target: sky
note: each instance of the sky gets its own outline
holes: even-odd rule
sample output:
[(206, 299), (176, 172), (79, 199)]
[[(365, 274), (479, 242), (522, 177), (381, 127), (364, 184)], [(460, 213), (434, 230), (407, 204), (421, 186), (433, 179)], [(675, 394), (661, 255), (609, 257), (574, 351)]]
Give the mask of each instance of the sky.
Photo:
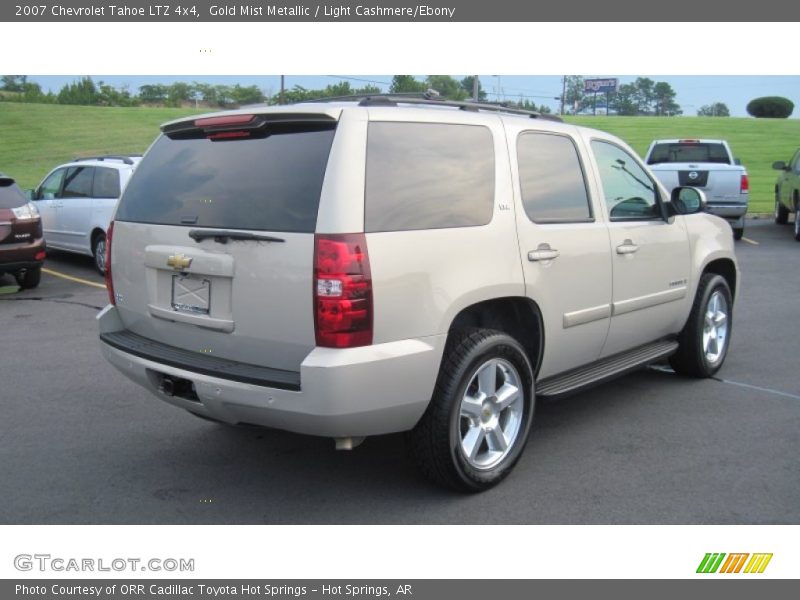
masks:
[[(701, 106), (717, 102), (726, 103), (732, 116), (747, 117), (745, 106), (751, 99), (762, 96), (785, 96), (800, 107), (800, 76), (721, 76), (627, 75), (602, 74), (583, 76), (587, 78), (617, 77), (621, 84), (632, 82), (638, 76), (669, 83), (677, 93), (676, 100), (685, 115), (695, 115)], [(511, 75), (479, 75), (481, 84), (491, 100), (508, 100), (515, 101), (524, 97), (539, 104), (546, 104), (556, 113), (559, 104), (555, 97), (561, 94), (561, 77), (554, 75), (533, 76)], [(169, 84), (177, 81), (249, 86), (255, 85), (268, 95), (277, 93), (280, 88), (280, 75), (255, 76), (251, 75), (229, 76), (194, 75), (190, 76), (102, 75), (90, 74), (95, 82), (101, 80), (115, 87), (128, 86), (133, 93), (140, 86), (150, 84)], [(348, 80), (354, 89), (371, 83), (387, 92), (392, 75), (346, 75), (285, 76), (285, 86), (289, 89), (297, 84), (311, 90)], [(40, 84), (44, 90), (58, 91), (62, 86), (83, 76), (78, 74), (71, 76), (29, 76), (29, 80)], [(800, 108), (792, 116), (800, 118)], [(458, 80), (465, 75), (454, 75)]]

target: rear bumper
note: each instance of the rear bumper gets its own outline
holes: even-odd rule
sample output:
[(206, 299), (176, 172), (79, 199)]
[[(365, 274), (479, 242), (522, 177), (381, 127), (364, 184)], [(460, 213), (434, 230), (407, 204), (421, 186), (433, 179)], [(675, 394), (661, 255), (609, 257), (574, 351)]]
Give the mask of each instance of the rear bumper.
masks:
[(732, 227), (740, 228), (744, 226), (744, 220), (747, 210), (747, 204), (731, 203), (733, 204), (708, 204), (705, 211), (725, 219), (731, 223)]
[[(196, 413), (229, 423), (248, 423), (306, 434), (333, 437), (366, 436), (410, 430), (416, 424), (429, 403), (447, 335), (441, 335), (350, 349), (315, 348), (300, 365), (299, 389), (285, 389), (252, 383), (253, 379), (214, 376), (211, 370), (198, 368), (194, 363), (182, 368), (178, 362), (149, 357), (124, 350), (101, 340), (100, 345), (105, 358), (121, 372), (166, 402)], [(165, 393), (163, 387), (164, 376), (191, 381), (196, 396), (191, 399)], [(101, 334), (124, 331), (114, 306), (107, 306), (98, 316)]]
[(13, 272), (25, 269), (31, 269), (41, 266), (44, 260), (36, 260), (36, 256), (45, 251), (45, 243), (43, 237), (30, 243), (8, 244), (0, 245), (0, 272)]

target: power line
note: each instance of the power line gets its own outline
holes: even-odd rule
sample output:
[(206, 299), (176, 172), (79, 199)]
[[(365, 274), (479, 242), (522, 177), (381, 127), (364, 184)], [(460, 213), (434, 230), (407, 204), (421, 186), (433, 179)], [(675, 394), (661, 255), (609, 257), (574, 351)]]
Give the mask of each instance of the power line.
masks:
[(343, 76), (335, 75), (328, 75), (328, 77), (340, 79), (365, 83), (370, 83), (388, 86), (392, 84), (389, 82), (380, 81), (374, 80), (364, 79), (352, 77)]

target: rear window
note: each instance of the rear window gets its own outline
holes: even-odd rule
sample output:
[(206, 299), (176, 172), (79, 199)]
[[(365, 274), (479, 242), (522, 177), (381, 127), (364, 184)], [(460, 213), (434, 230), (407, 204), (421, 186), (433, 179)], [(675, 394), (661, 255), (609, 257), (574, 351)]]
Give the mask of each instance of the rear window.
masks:
[(655, 145), (648, 159), (648, 164), (670, 163), (703, 162), (729, 164), (729, 157), (724, 145), (719, 143), (664, 143)]
[(262, 230), (281, 232), (314, 232), (323, 180), (335, 130), (331, 124), (302, 127), (281, 127), (266, 137), (215, 141), (203, 138), (181, 139), (159, 138), (139, 165), (125, 190), (116, 215), (117, 220), (156, 224), (233, 229)]
[(5, 209), (18, 208), (26, 204), (28, 201), (14, 180), (6, 177), (0, 176), (0, 208)]
[(494, 150), (491, 132), (482, 126), (423, 123), (376, 122), (369, 125), (366, 178), (365, 228), (366, 232), (432, 229), (485, 225), (490, 221), (493, 213), (495, 180)]
[(94, 182), (94, 197), (101, 198), (117, 198), (120, 194), (120, 181), (119, 172), (115, 169), (103, 167), (97, 167), (95, 171)]

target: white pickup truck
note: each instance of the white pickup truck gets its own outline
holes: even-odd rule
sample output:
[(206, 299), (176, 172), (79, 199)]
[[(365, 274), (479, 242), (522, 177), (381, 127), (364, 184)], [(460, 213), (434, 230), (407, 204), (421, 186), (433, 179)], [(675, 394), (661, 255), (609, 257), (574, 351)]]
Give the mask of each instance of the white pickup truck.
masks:
[(697, 139), (674, 139), (672, 140), (654, 140), (649, 147), (645, 160), (651, 170), (669, 191), (680, 186), (692, 186), (703, 190), (708, 200), (706, 211), (725, 219), (731, 224), (735, 240), (741, 239), (744, 231), (744, 218), (747, 211), (749, 192), (749, 182), (746, 170), (733, 155), (727, 142), (723, 140)]

